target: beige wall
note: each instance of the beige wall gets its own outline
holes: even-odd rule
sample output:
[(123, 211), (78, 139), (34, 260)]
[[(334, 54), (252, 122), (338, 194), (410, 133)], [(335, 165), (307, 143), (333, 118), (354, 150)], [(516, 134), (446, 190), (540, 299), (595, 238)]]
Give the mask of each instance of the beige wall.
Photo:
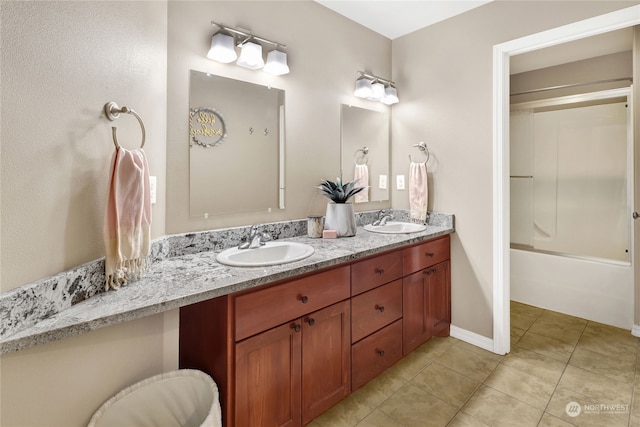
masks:
[[(392, 117), (393, 158), (392, 163), (393, 174), (408, 173), (408, 154), (412, 153), (411, 145), (419, 141), (426, 141), (435, 160), (431, 162), (430, 210), (455, 213), (456, 219), (456, 232), (452, 237), (452, 323), (456, 326), (486, 337), (492, 337), (493, 236), (492, 221), (492, 143), (492, 46), (496, 44), (632, 5), (638, 2), (592, 1), (579, 2), (497, 1), (394, 40), (392, 46), (393, 79), (398, 83), (401, 102), (394, 107)], [(392, 203), (395, 208), (408, 208), (406, 192), (392, 191)]]
[[(151, 174), (158, 176), (158, 202), (153, 208), (153, 237), (164, 235), (165, 210), (167, 2), (18, 2), (2, 1), (0, 5), (1, 27), (1, 207), (0, 290), (6, 291), (103, 256), (102, 229), (110, 156), (114, 149), (109, 121), (102, 114), (103, 105), (110, 100), (134, 108), (145, 120), (147, 136), (146, 149)], [(177, 310), (0, 357), (0, 426), (85, 426), (92, 413), (101, 403), (120, 389), (151, 374), (177, 366)], [(128, 149), (140, 144), (140, 130), (134, 117), (122, 116), (116, 123), (120, 143)]]
[[(411, 144), (425, 139), (434, 155), (431, 209), (455, 213), (457, 231), (453, 240), (454, 325), (491, 337), (491, 149), (491, 48), (493, 44), (621, 7), (618, 2), (514, 3), (497, 2), (391, 42), (311, 2), (1, 2), (2, 69), (1, 165), (1, 291), (5, 291), (103, 256), (101, 233), (108, 162), (111, 152), (110, 123), (101, 116), (101, 108), (109, 99), (135, 108), (147, 123), (147, 150), (151, 172), (158, 177), (159, 197), (153, 211), (153, 236), (234, 225), (293, 218), (324, 212), (325, 201), (313, 188), (319, 179), (339, 174), (340, 104), (369, 105), (351, 96), (357, 69), (389, 77), (392, 63), (401, 98), (393, 113), (393, 174), (406, 173)], [(287, 211), (269, 216), (257, 215), (190, 220), (188, 209), (188, 154), (187, 143), (188, 73), (191, 68), (266, 85), (273, 78), (287, 91)], [(177, 314), (176, 310), (0, 357), (0, 424), (4, 426), (84, 426), (97, 406), (120, 389), (150, 375), (177, 368)], [(210, 19), (245, 28), (287, 44), (292, 74), (278, 78), (205, 59), (211, 32)], [(125, 116), (116, 122), (124, 145), (137, 145), (136, 121)], [(392, 192), (394, 208), (407, 208), (406, 193)], [(230, 172), (236, 173), (241, 165), (234, 165)]]
[[(323, 178), (334, 179), (340, 174), (340, 104), (347, 103), (365, 107), (372, 103), (352, 96), (358, 69), (385, 77), (391, 75), (391, 41), (311, 1), (217, 2), (169, 2), (167, 186), (167, 234), (298, 218), (325, 213), (327, 200), (314, 188)], [(188, 113), (189, 73), (191, 69), (264, 85), (270, 84), (286, 91), (286, 210), (267, 213), (211, 216), (207, 219), (189, 217), (189, 186)], [(206, 56), (214, 29), (210, 24), (211, 20), (230, 26), (248, 29), (257, 35), (286, 44), (290, 74), (279, 77), (209, 60)], [(228, 165), (230, 179), (240, 176), (246, 163)]]
[[(158, 202), (153, 209), (153, 237), (195, 230), (300, 217), (323, 212), (326, 202), (313, 187), (321, 178), (338, 176), (340, 168), (340, 104), (357, 101), (351, 95), (358, 69), (385, 76), (391, 73), (390, 41), (314, 3), (304, 2), (2, 2), (2, 135), (1, 291), (6, 291), (103, 256), (101, 231), (110, 155), (113, 150), (109, 121), (102, 117), (102, 105), (111, 100), (135, 108), (145, 121), (147, 133), (146, 151), (152, 174), (158, 177)], [(271, 217), (255, 215), (217, 218), (207, 222), (192, 221), (188, 214), (188, 73), (191, 68), (256, 83), (277, 85), (287, 91), (287, 211)], [(84, 426), (100, 404), (119, 390), (150, 375), (177, 368), (178, 311), (165, 313), (0, 357), (0, 426)], [(212, 33), (211, 20), (242, 27), (287, 44), (291, 74), (278, 78), (205, 59)], [(122, 145), (133, 149), (140, 141), (135, 119), (124, 116), (115, 122)], [(238, 176), (243, 165), (230, 165), (229, 173)]]

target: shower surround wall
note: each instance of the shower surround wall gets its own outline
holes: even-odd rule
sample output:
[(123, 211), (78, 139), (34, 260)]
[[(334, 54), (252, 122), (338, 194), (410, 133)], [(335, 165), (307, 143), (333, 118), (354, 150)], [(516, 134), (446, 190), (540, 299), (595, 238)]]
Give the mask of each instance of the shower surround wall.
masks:
[[(511, 241), (511, 298), (517, 301), (628, 329), (633, 326), (634, 306), (634, 274), (630, 263), (631, 243), (627, 173), (629, 169), (628, 114), (625, 101), (614, 103), (568, 108), (546, 111), (513, 109), (511, 116)], [(571, 83), (611, 79), (632, 75), (630, 51), (512, 76), (512, 93), (533, 89), (530, 82), (537, 82), (542, 87)], [(595, 259), (581, 259), (538, 252), (534, 250), (589, 257)], [(557, 95), (575, 95), (588, 88), (580, 87)], [(556, 91), (542, 93), (548, 98), (556, 95)], [(514, 249), (527, 246), (535, 251)], [(539, 100), (540, 93), (528, 95)], [(587, 89), (604, 89), (601, 85)]]

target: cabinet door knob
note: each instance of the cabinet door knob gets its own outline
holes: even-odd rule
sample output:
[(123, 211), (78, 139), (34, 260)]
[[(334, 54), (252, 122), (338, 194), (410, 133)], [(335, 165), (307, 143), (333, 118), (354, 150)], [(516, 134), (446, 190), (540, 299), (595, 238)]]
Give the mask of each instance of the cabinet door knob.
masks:
[(316, 321), (312, 318), (307, 317), (306, 319), (305, 317), (305, 322), (306, 322), (311, 326), (313, 326), (315, 322)]
[(300, 332), (301, 328), (301, 325), (296, 323), (292, 325), (292, 329), (296, 332)]
[(384, 269), (376, 268), (376, 271), (375, 272), (380, 275), (382, 275), (386, 272), (385, 271)]
[(384, 357), (385, 353), (384, 350), (382, 350), (378, 349), (377, 351), (376, 349), (376, 353), (381, 357)]
[(297, 298), (304, 304), (306, 304), (308, 301), (308, 297), (304, 295), (301, 295)]
[(433, 271), (432, 269), (428, 269), (430, 270), (425, 270), (424, 269), (423, 274), (427, 275), (431, 275)]
[(381, 305), (377, 305), (376, 303), (375, 309), (381, 312), (381, 313), (384, 312), (385, 308), (385, 307)]
[(431, 252), (429, 252), (425, 254), (427, 256), (431, 258), (433, 258), (435, 254)]

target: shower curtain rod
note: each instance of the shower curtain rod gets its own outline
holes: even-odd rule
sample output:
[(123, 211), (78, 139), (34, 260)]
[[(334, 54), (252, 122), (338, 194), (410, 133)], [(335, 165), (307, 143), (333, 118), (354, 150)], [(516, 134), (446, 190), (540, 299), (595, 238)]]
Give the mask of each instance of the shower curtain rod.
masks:
[(510, 96), (514, 96), (535, 93), (546, 91), (561, 89), (583, 86), (598, 84), (608, 83), (622, 81), (629, 81), (633, 83), (633, 77), (624, 77), (620, 78), (610, 79), (584, 83), (579, 83), (554, 86), (530, 90), (517, 93), (510, 94)]

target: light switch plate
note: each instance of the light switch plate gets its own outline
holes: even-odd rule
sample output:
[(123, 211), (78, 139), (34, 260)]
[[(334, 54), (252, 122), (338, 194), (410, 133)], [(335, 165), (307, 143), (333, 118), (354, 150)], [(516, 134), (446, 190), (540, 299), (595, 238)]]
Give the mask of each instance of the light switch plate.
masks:
[(379, 189), (387, 189), (387, 175), (380, 175), (379, 178)]
[(405, 188), (405, 176), (403, 175), (397, 175), (396, 178), (396, 189), (399, 190), (404, 190)]
[(157, 191), (157, 177), (155, 176), (151, 176), (149, 177), (150, 191), (150, 200), (151, 204), (155, 204), (156, 203)]

